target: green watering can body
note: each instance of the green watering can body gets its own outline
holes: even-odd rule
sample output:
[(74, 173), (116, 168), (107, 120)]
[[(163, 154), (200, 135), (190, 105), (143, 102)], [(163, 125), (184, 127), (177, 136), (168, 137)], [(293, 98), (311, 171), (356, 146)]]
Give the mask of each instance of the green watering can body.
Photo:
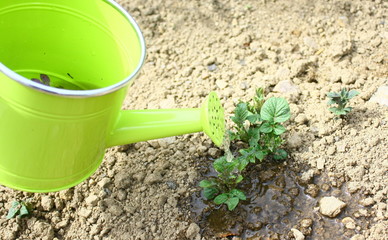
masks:
[[(170, 136), (201, 131), (205, 131), (217, 145), (221, 145), (224, 131), (224, 121), (223, 110), (215, 93), (211, 93), (202, 107), (197, 109), (121, 110), (121, 106), (127, 93), (128, 86), (139, 71), (145, 59), (145, 45), (141, 32), (133, 19), (115, 2), (108, 0), (1, 0), (0, 5), (0, 184), (19, 190), (34, 192), (51, 192), (69, 188), (83, 181), (95, 172), (102, 160), (107, 147)], [(30, 80), (39, 77), (42, 73), (50, 77), (50, 87)]]

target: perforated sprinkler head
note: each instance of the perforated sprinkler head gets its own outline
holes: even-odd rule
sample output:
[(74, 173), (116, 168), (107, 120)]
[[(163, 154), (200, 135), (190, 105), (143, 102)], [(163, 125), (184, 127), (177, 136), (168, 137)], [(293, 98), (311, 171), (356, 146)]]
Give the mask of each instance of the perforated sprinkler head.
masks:
[(220, 147), (223, 142), (225, 131), (225, 127), (224, 110), (216, 93), (212, 92), (208, 95), (207, 99), (203, 104), (201, 110), (201, 123), (203, 127), (203, 131), (207, 134), (214, 143), (216, 145)]

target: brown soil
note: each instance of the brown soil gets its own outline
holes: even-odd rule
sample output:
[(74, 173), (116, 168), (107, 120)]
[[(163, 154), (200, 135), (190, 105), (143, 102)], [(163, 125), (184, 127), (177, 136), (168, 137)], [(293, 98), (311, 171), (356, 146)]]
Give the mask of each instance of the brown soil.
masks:
[[(388, 145), (388, 107), (370, 100), (379, 87), (388, 85), (388, 38), (387, 1), (299, 0), (252, 0), (236, 1), (228, 0), (176, 1), (172, 0), (130, 1), (118, 1), (138, 22), (146, 39), (148, 57), (140, 75), (131, 86), (124, 105), (125, 109), (180, 108), (198, 107), (210, 91), (218, 92), (228, 117), (233, 111), (234, 105), (239, 99), (248, 100), (253, 96), (256, 87), (264, 87), (270, 96), (285, 96), (291, 104), (292, 119), (287, 122), (286, 147), (291, 156), (287, 163), (308, 167), (301, 169), (301, 176), (326, 175), (331, 187), (344, 187), (349, 196), (341, 200), (349, 203), (355, 201), (365, 207), (349, 216), (341, 215), (334, 220), (341, 222), (346, 216), (355, 219), (368, 216), (369, 223), (359, 226), (347, 237), (353, 240), (370, 239), (385, 239), (388, 235), (387, 193)], [(206, 158), (220, 153), (202, 132), (107, 149), (104, 163), (93, 176), (81, 184), (69, 190), (47, 194), (24, 193), (0, 186), (0, 239), (214, 239), (194, 217), (191, 199), (199, 191), (198, 182), (203, 178), (200, 173), (207, 170)], [(342, 87), (358, 90), (361, 94), (350, 101), (354, 109), (345, 120), (334, 120), (326, 104), (326, 92), (337, 91)], [(6, 220), (5, 216), (14, 198), (20, 200), (31, 199), (35, 209), (30, 217)], [(300, 222), (295, 222), (294, 227), (298, 228)]]

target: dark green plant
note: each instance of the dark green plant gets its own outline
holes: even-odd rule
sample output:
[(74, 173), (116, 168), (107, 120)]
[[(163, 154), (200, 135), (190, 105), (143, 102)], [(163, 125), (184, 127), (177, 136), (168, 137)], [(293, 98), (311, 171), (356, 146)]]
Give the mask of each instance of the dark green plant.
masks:
[(272, 97), (265, 101), (264, 98), (263, 89), (260, 88), (256, 90), (256, 95), (253, 100), (253, 104), (242, 102), (237, 105), (235, 111), (235, 116), (231, 117), (231, 119), (235, 124), (234, 131), (229, 132), (231, 140), (240, 140), (249, 144), (250, 148), (249, 152), (255, 151), (257, 156), (256, 159), (263, 160), (268, 155), (272, 153), (275, 159), (284, 159), (287, 157), (287, 153), (283, 150), (279, 148), (283, 142), (283, 141), (280, 135), (286, 131), (285, 127), (280, 124), (290, 119), (290, 110), (287, 101), (283, 98)]
[(29, 201), (13, 201), (11, 206), (6, 217), (8, 219), (10, 219), (16, 217), (21, 217), (29, 215), (31, 211), (32, 207)]
[(358, 91), (352, 90), (348, 91), (346, 88), (342, 88), (340, 92), (329, 92), (327, 95), (328, 99), (329, 97), (328, 105), (332, 105), (334, 104), (338, 105), (334, 107), (330, 107), (329, 110), (330, 111), (336, 115), (340, 116), (340, 117), (344, 116), (349, 113), (352, 109), (352, 107), (347, 107), (347, 105), (350, 99), (358, 95), (359, 93)]
[(285, 127), (280, 124), (290, 119), (290, 110), (287, 101), (283, 98), (272, 97), (265, 101), (263, 88), (258, 88), (252, 103), (246, 102), (242, 102), (238, 103), (235, 109), (234, 114), (231, 118), (234, 124), (233, 130), (229, 132), (229, 141), (240, 140), (246, 143), (249, 147), (239, 150), (239, 157), (232, 157), (222, 156), (214, 161), (213, 166), (217, 173), (217, 177), (212, 177), (207, 180), (201, 180), (200, 185), (204, 191), (204, 197), (210, 200), (214, 198), (214, 203), (219, 204), (226, 204), (229, 210), (233, 210), (238, 204), (240, 200), (246, 200), (246, 195), (236, 187), (243, 179), (242, 173), (249, 163), (254, 163), (258, 160), (263, 161), (267, 155), (273, 155), (274, 159), (285, 159), (287, 156), (287, 152), (279, 147), (284, 142), (280, 135), (286, 131)]

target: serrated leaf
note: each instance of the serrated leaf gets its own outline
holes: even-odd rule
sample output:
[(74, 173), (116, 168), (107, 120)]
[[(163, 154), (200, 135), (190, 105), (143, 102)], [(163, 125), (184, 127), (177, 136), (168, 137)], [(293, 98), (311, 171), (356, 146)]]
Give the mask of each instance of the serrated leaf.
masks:
[(215, 185), (216, 183), (214, 181), (208, 180), (202, 180), (199, 184), (200, 187), (205, 188), (211, 187)]
[(238, 170), (241, 171), (246, 168), (246, 167), (249, 163), (250, 162), (249, 159), (245, 158), (247, 157), (241, 156), (238, 158), (239, 160)]
[(267, 100), (266, 100), (261, 109), (260, 114), (260, 115), (262, 119), (270, 122), (275, 122), (279, 123), (287, 121), (290, 117), (290, 109), (287, 100), (283, 98), (272, 97)]
[(277, 124), (273, 129), (275, 134), (278, 135), (280, 135), (286, 131), (286, 128), (283, 126), (279, 124)]
[(269, 133), (273, 131), (273, 128), (270, 122), (264, 122), (260, 127), (260, 129), (259, 127), (260, 132), (265, 133)]
[(226, 158), (227, 157), (223, 156), (219, 158), (214, 161), (213, 166), (216, 171), (220, 173), (224, 171), (224, 163), (226, 162)]
[(350, 90), (352, 91), (349, 91), (348, 95), (348, 99), (354, 98), (352, 97), (359, 95), (357, 94), (361, 94), (359, 92), (355, 90)]
[(224, 193), (219, 195), (214, 199), (214, 203), (219, 204), (217, 205), (225, 203), (228, 199), (229, 197), (227, 193)]
[(219, 173), (222, 173), (229, 172), (233, 171), (236, 166), (237, 166), (238, 162), (236, 159), (230, 162), (228, 162), (226, 156), (224, 156), (215, 160), (213, 164), (214, 169)]
[(327, 95), (327, 97), (332, 98), (339, 98), (340, 96), (340, 94), (336, 92), (329, 92)]
[(220, 191), (216, 188), (214, 187), (210, 187), (208, 188), (204, 188), (204, 194), (205, 198), (209, 200), (214, 198), (219, 192)]
[(22, 216), (29, 215), (29, 211), (26, 205), (22, 203), (21, 205), (22, 205), (19, 212), (19, 216)]
[(236, 189), (232, 189), (230, 192), (230, 194), (231, 194), (236, 197), (237, 197), (241, 200), (246, 200), (246, 196), (245, 193), (240, 190)]
[[(236, 182), (237, 185), (239, 183), (244, 179), (242, 175), (238, 175), (238, 176), (235, 182)], [(241, 170), (240, 169), (240, 171), (241, 171)]]
[(258, 128), (250, 128), (248, 131), (249, 145), (252, 146), (257, 145), (257, 144), (260, 139), (260, 129)]
[(261, 161), (264, 160), (264, 159), (267, 154), (266, 152), (260, 150), (256, 152), (255, 157), (259, 160)]
[(249, 113), (248, 109), (247, 108), (247, 103), (239, 103), (236, 107), (234, 113), (235, 115), (231, 117), (231, 120), (238, 125), (242, 125), (247, 118)]
[(347, 107), (343, 109), (346, 113), (349, 113), (352, 109), (352, 107)]
[(239, 198), (237, 197), (234, 197), (230, 198), (225, 202), (227, 205), (228, 206), (228, 210), (232, 211), (233, 210), (234, 210), (236, 206), (237, 206), (239, 202)]
[(259, 121), (260, 121), (260, 115), (258, 114), (250, 114), (252, 115), (248, 115), (247, 118), (248, 121), (253, 124)]
[(6, 217), (6, 219), (10, 219), (16, 216), (20, 210), (20, 208), (23, 206), (17, 201), (13, 201), (11, 206)]
[(288, 154), (285, 150), (281, 149), (276, 149), (274, 156), (274, 159), (278, 160), (282, 160), (286, 158), (287, 158)]

